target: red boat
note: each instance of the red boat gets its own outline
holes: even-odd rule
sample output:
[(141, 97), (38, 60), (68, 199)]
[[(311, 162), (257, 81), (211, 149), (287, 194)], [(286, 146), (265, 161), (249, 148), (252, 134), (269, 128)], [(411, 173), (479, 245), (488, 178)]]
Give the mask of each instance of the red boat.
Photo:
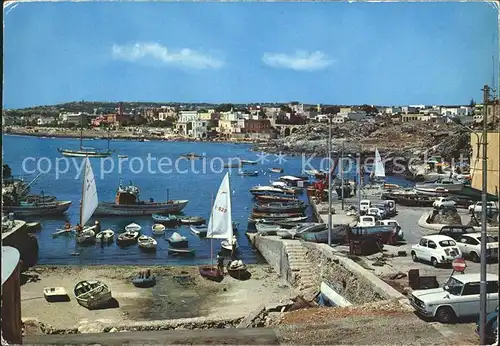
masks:
[(200, 266), (199, 268), (199, 272), (201, 276), (209, 280), (217, 282), (221, 282), (224, 278), (224, 274), (215, 266), (211, 266), (207, 265), (208, 266)]

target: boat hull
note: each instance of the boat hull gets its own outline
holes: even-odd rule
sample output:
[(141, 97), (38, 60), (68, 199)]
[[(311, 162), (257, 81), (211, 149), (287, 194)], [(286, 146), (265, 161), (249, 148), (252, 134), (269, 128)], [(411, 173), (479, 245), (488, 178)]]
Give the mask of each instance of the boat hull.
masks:
[(179, 213), (188, 204), (188, 200), (181, 200), (170, 203), (154, 203), (144, 202), (143, 204), (123, 205), (117, 205), (112, 202), (100, 202), (94, 214), (96, 216), (135, 216), (172, 213)]
[(61, 149), (59, 148), (58, 150), (63, 156), (68, 157), (82, 157), (99, 158), (103, 158), (108, 157), (113, 153), (110, 151), (100, 152), (92, 151), (72, 150)]
[(57, 215), (64, 214), (68, 210), (72, 203), (71, 201), (64, 201), (57, 203), (51, 203), (47, 205), (35, 206), (3, 206), (4, 213), (8, 214), (12, 212), (16, 217), (31, 216), (40, 216)]
[(200, 268), (199, 266), (199, 271), (200, 275), (206, 279), (217, 282), (221, 282), (223, 280), (224, 276), (222, 272), (218, 269), (216, 267), (210, 266), (201, 266)]

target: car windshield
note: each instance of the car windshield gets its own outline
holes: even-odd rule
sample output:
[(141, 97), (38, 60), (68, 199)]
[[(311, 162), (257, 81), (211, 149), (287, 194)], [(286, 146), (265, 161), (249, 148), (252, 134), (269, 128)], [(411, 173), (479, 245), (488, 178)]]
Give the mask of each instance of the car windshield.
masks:
[(440, 246), (443, 247), (447, 247), (454, 246), (456, 245), (455, 241), (451, 240), (443, 240), (439, 242)]
[(444, 287), (444, 290), (454, 295), (460, 295), (462, 291), (464, 284), (453, 277), (450, 277), (448, 281), (446, 283)]
[(386, 223), (390, 226), (397, 226), (397, 223), (395, 222), (388, 222)]

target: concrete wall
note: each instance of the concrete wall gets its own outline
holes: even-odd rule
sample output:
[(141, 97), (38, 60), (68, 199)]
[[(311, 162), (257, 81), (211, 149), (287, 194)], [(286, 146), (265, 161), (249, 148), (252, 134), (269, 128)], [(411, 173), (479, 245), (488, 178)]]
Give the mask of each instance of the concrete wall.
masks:
[(277, 239), (271, 239), (266, 237), (258, 236), (250, 236), (249, 237), (252, 243), (259, 251), (264, 258), (265, 258), (269, 265), (271, 265), (277, 274), (279, 274), (282, 278), (291, 283), (293, 280), (292, 274), (288, 260), (288, 256), (286, 252), (286, 248), (284, 243)]
[[(497, 132), (488, 132), (487, 139), (487, 163), (488, 183), (487, 187), (488, 193), (496, 195), (500, 192), (499, 179), (500, 143), (500, 134)], [(479, 138), (481, 144), (482, 140), (482, 134), (480, 131), (477, 138), (476, 134), (471, 134), (472, 155), (470, 159), (472, 182), (472, 187), (481, 190), (482, 188), (482, 146), (477, 147), (477, 139)], [(479, 156), (478, 153), (478, 148), (479, 150)]]

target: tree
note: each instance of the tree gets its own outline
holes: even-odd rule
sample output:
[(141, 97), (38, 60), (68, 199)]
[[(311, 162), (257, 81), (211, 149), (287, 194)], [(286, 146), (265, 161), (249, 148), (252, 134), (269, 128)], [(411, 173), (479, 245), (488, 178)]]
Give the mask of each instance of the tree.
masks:
[(230, 110), (234, 108), (233, 104), (219, 104), (215, 109), (216, 112), (227, 112), (232, 111)]
[(322, 113), (325, 114), (336, 114), (340, 112), (340, 107), (338, 106), (324, 106), (326, 107), (322, 107)]

